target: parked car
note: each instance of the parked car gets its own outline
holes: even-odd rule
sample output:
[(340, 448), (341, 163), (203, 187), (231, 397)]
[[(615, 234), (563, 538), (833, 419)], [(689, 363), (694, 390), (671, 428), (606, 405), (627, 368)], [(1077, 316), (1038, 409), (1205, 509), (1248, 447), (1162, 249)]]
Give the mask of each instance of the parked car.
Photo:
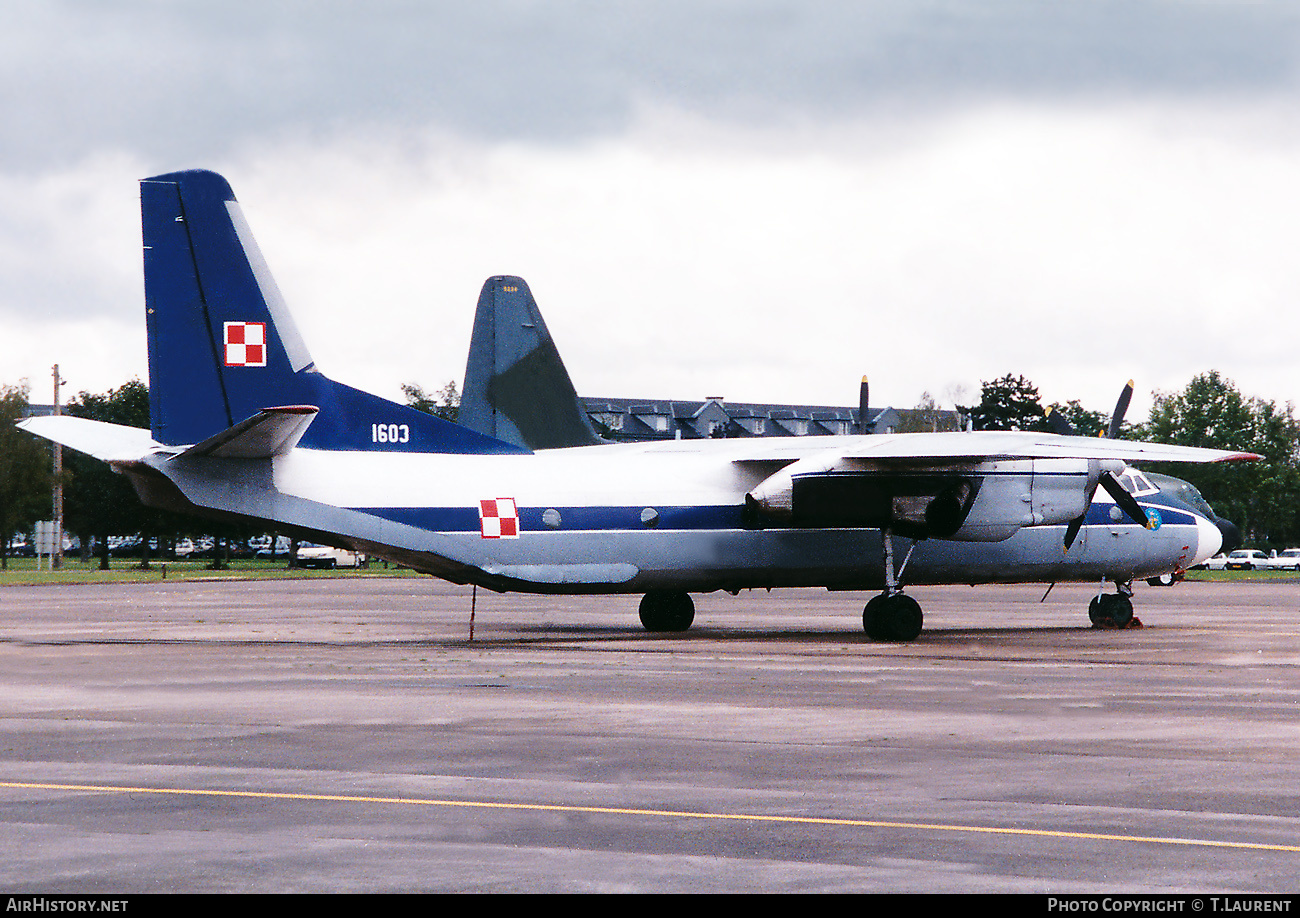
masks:
[(287, 536), (278, 536), (273, 540), (269, 537), (259, 540), (255, 545), (251, 539), (249, 544), (256, 549), (255, 556), (259, 559), (275, 559), (287, 557), (290, 551), (291, 543)]
[(1172, 586), (1183, 580), (1185, 576), (1184, 572), (1171, 572), (1147, 579), (1147, 583), (1152, 586), (1162, 586), (1167, 587)]
[(1300, 548), (1289, 548), (1279, 552), (1272, 553), (1268, 559), (1268, 568), (1274, 570), (1287, 570), (1300, 571)]
[(298, 566), (303, 568), (332, 569), (338, 567), (358, 567), (363, 556), (349, 550), (307, 542), (301, 542), (297, 554)]
[(1224, 568), (1226, 570), (1263, 570), (1269, 568), (1269, 559), (1263, 551), (1257, 550), (1238, 549), (1228, 555)]

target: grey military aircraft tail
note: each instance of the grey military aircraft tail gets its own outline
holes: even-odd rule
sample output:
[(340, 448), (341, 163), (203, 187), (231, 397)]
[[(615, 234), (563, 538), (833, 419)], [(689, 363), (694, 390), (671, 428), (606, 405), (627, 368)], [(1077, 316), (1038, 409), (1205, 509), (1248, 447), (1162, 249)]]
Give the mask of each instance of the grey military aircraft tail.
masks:
[(601, 442), (582, 406), (554, 342), (527, 284), (519, 277), (501, 276), (489, 278), (482, 288), (477, 307), (457, 422), (479, 433), (530, 449), (543, 449), (595, 445)]

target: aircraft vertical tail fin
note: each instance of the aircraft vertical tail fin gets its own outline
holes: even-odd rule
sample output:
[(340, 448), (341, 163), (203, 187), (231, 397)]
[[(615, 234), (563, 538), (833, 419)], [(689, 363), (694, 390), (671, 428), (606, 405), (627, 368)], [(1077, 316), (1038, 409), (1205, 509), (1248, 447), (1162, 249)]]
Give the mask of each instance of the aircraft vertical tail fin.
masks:
[(477, 432), (530, 449), (541, 449), (591, 445), (600, 443), (527, 284), (520, 277), (498, 276), (486, 280), (478, 302), (458, 417), (459, 423)]
[(327, 449), (480, 453), (520, 451), (516, 447), (331, 380), (318, 371), (260, 251), (227, 181), (215, 173), (197, 170), (157, 176), (141, 181), (141, 196), (148, 333), (152, 435), (157, 442), (171, 445), (198, 444), (252, 417), (270, 406), (314, 406), (320, 410), (298, 446)]

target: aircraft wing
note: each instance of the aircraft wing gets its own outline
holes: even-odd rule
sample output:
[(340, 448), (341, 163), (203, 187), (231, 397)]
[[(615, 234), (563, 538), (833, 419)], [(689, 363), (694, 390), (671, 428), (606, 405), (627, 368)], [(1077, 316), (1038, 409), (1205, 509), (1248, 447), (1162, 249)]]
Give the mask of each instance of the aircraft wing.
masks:
[(759, 482), (745, 495), (751, 525), (846, 526), (885, 528), (915, 537), (1000, 542), (1024, 526), (1067, 524), (1084, 516), (1098, 486), (1103, 485), (1135, 521), (1147, 520), (1141, 507), (1112, 479), (1127, 463), (1144, 460), (1204, 463), (1257, 459), (1256, 454), (1133, 441), (1033, 433), (988, 431), (823, 438), (817, 450), (805, 439), (755, 445), (733, 461)]
[[(835, 438), (834, 444), (826, 437), (827, 448), (816, 455), (822, 460), (834, 458), (905, 465), (929, 462), (940, 464), (1025, 459), (1080, 459), (1117, 460), (1121, 462), (1156, 461), (1201, 463), (1255, 460), (1263, 458), (1253, 453), (1114, 439), (1003, 431), (922, 433)], [(807, 440), (791, 438), (753, 444), (753, 449), (736, 461), (756, 463), (810, 458)]]

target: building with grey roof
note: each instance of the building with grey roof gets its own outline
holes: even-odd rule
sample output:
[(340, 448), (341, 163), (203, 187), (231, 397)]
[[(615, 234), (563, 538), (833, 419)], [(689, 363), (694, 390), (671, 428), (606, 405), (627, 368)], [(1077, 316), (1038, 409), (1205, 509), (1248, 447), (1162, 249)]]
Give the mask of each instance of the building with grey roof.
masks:
[[(859, 427), (859, 409), (846, 407), (757, 403), (731, 403), (720, 397), (713, 397), (700, 401), (627, 398), (582, 397), (581, 402), (597, 430), (608, 439), (621, 442), (729, 437), (774, 437), (893, 433), (907, 430), (918, 412), (888, 407), (868, 409), (864, 426)], [(928, 412), (931, 422), (924, 429), (955, 430), (961, 428), (957, 412)]]

